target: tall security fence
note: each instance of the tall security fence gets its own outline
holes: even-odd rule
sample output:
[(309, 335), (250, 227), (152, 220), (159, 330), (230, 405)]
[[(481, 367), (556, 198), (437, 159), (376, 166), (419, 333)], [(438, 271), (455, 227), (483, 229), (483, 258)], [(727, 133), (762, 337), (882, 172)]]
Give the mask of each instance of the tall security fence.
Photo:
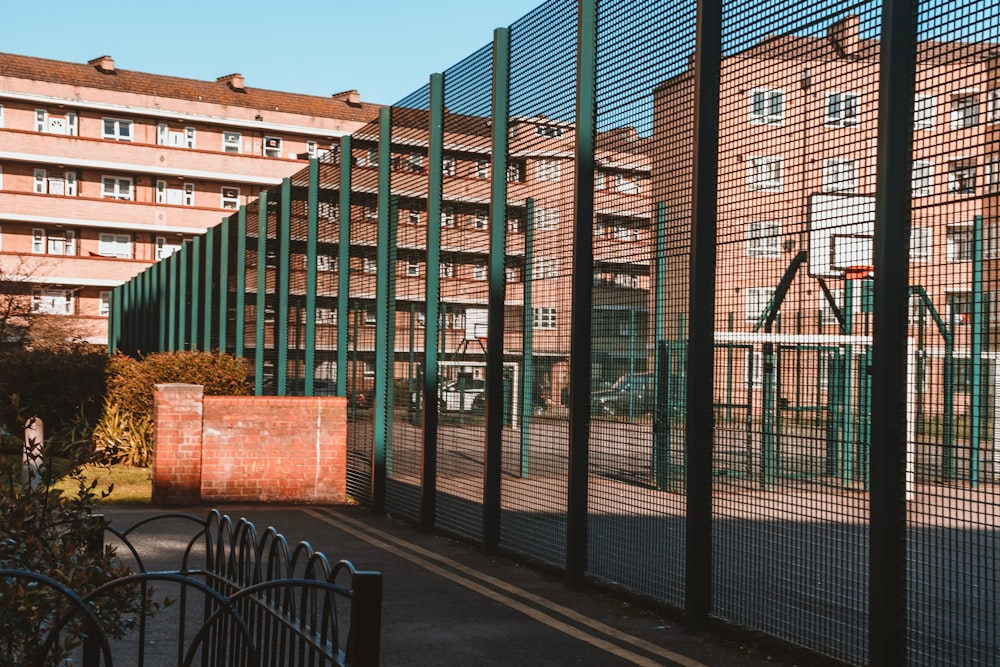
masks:
[(551, 0), (493, 37), (494, 41), (442, 73), (289, 179), (113, 293), (110, 344), (128, 353), (195, 348), (224, 350), (253, 360), (258, 394), (345, 394), (350, 400), (348, 491), (374, 508), (564, 569), (570, 583), (593, 578), (682, 609), (692, 630), (716, 618), (850, 664), (993, 665), (999, 653), (997, 559), (998, 282), (996, 231), (1000, 176), (1000, 10), (988, 3), (826, 2), (651, 2)]

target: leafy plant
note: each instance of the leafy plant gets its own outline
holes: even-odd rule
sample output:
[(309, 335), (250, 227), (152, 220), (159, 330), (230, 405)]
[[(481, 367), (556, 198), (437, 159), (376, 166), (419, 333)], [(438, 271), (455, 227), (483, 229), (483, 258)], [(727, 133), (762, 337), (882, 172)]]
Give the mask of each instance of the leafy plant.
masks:
[(93, 439), (106, 454), (111, 462), (140, 467), (149, 467), (152, 462), (152, 445), (153, 427), (152, 420), (144, 414), (133, 414), (125, 411), (119, 404), (106, 400), (101, 420), (94, 429)]
[[(130, 569), (117, 556), (114, 547), (95, 548), (104, 527), (101, 519), (93, 513), (96, 500), (110, 494), (111, 488), (99, 489), (96, 481), (88, 481), (80, 471), (85, 463), (101, 462), (101, 455), (93, 453), (87, 425), (76, 423), (46, 435), (44, 443), (24, 442), (4, 427), (0, 433), (0, 568), (24, 570), (48, 576), (81, 596), (107, 582), (127, 575)], [(47, 631), (71, 609), (67, 598), (48, 587), (29, 584), (22, 579), (9, 578), (0, 580), (0, 665), (30, 665), (57, 664), (83, 641), (83, 619), (75, 615), (64, 628), (56, 645), (43, 652)], [(145, 598), (137, 588), (122, 587), (96, 601), (93, 608), (109, 637), (122, 637), (144, 613), (156, 609), (149, 590)], [(57, 481), (71, 479), (73, 492), (56, 488)]]

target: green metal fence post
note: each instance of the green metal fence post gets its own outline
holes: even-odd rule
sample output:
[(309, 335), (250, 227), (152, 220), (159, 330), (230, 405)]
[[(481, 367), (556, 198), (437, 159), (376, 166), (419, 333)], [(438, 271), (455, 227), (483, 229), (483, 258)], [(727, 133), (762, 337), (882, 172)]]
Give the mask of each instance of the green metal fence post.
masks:
[(230, 231), (232, 216), (224, 219), (219, 228), (218, 269), (217, 303), (216, 310), (218, 321), (217, 336), (219, 353), (225, 353), (229, 352), (227, 337), (228, 310), (230, 283), (229, 279), (230, 255)]
[(526, 213), (525, 220), (524, 274), (523, 279), (523, 314), (522, 337), (523, 359), (520, 386), (521, 404), (519, 409), (520, 415), (520, 443), (519, 476), (525, 478), (529, 476), (530, 449), (530, 427), (533, 405), (532, 397), (534, 382), (533, 355), (533, 328), (534, 322), (532, 296), (533, 286), (534, 228), (535, 206), (534, 198), (528, 197), (525, 202)]
[(178, 297), (177, 350), (182, 351), (188, 349), (188, 311), (190, 304), (190, 296), (188, 291), (189, 277), (189, 256), (193, 242), (186, 242), (177, 253), (178, 259)]
[(189, 335), (191, 351), (198, 350), (201, 331), (201, 295), (204, 269), (202, 256), (204, 241), (203, 236), (196, 236), (193, 240), (191, 250), (191, 259), (188, 269), (190, 276), (190, 330)]
[(352, 152), (350, 136), (346, 135), (340, 138), (340, 162), (338, 247), (337, 298), (337, 334), (336, 393), (341, 396), (347, 395), (347, 382), (349, 314), (349, 276), (351, 213), (351, 189), (352, 169), (351, 158)]
[(687, 513), (685, 551), (685, 616), (688, 630), (702, 633), (706, 628), (712, 601), (712, 479), (714, 428), (713, 402), (714, 396), (714, 352), (718, 170), (719, 100), (720, 95), (722, 0), (702, 0), (698, 3), (694, 73), (694, 94), (695, 104), (693, 145), (695, 149), (693, 166), (689, 305), (691, 316), (686, 363), (686, 389)]
[(168, 322), (168, 339), (167, 350), (175, 352), (178, 348), (180, 311), (179, 256), (180, 249), (167, 258), (168, 267), (166, 285), (168, 292), (167, 306)]
[(376, 314), (375, 375), (372, 469), (372, 511), (381, 512), (384, 507), (385, 497), (387, 444), (391, 405), (389, 395), (392, 384), (389, 379), (391, 363), (390, 331), (394, 326), (394, 313), (389, 310), (391, 295), (391, 279), (395, 273), (395, 267), (391, 262), (396, 243), (392, 221), (391, 166), (391, 108), (381, 108), (379, 117), (378, 220), (376, 259), (377, 272), (376, 281)]
[(217, 294), (216, 280), (214, 281), (216, 244), (215, 240), (218, 233), (218, 225), (207, 230), (205, 234), (204, 255), (201, 271), (203, 278), (203, 313), (202, 322), (203, 326), (202, 341), (202, 351), (209, 352), (212, 348), (212, 335), (213, 331), (212, 324), (213, 305)]
[(874, 250), (875, 283), (873, 321), (871, 477), (870, 507), (869, 630), (870, 643), (868, 661), (872, 665), (903, 664), (907, 658), (907, 533), (906, 504), (907, 411), (905, 391), (901, 390), (907, 383), (909, 253), (899, 251), (909, 247), (912, 200), (913, 109), (916, 65), (917, 3), (910, 0), (883, 0), (880, 49)]
[(266, 286), (267, 256), (267, 229), (268, 191), (261, 191), (259, 196), (257, 252), (257, 273), (255, 323), (255, 395), (263, 395), (265, 336)]
[(304, 373), (304, 396), (314, 396), (316, 329), (318, 215), (319, 173), (319, 162), (317, 158), (312, 158), (309, 163), (307, 201), (306, 283), (305, 306)]
[(280, 205), (278, 223), (278, 250), (277, 261), (278, 273), (276, 286), (277, 298), (277, 308), (275, 344), (277, 349), (276, 386), (277, 395), (286, 396), (288, 369), (288, 339), (289, 317), (291, 213), (291, 179), (287, 177), (282, 180), (280, 194)]
[(246, 282), (247, 250), (246, 237), (247, 233), (246, 206), (242, 205), (239, 210), (237, 216), (235, 271), (235, 286), (234, 291), (235, 295), (234, 316), (234, 345), (233, 352), (236, 357), (243, 359), (246, 328), (246, 296), (247, 286)]
[(169, 265), (169, 257), (156, 263), (157, 277), (156, 288), (157, 310), (157, 345), (156, 350), (161, 353), (167, 349), (167, 343), (169, 323), (168, 310), (168, 283), (169, 275), (168, 271)]
[(590, 412), (590, 390), (592, 382), (592, 330), (594, 189), (596, 118), (596, 81), (598, 0), (581, 0), (578, 5), (576, 81), (576, 139), (574, 151), (575, 191), (573, 217), (573, 264), (570, 332), (572, 353), (569, 363), (570, 394), (569, 399), (569, 457), (567, 489), (566, 565), (567, 583), (573, 587), (581, 585), (588, 566), (588, 520)]
[(429, 85), (429, 108), (430, 116), (428, 158), (428, 210), (425, 304), (425, 317), (422, 401), (422, 426), (423, 448), (422, 457), (420, 522), (423, 530), (431, 530), (436, 522), (438, 421), (438, 342), (440, 318), (440, 277), (441, 219), (443, 180), (444, 107), (445, 78), (442, 73), (431, 74)]

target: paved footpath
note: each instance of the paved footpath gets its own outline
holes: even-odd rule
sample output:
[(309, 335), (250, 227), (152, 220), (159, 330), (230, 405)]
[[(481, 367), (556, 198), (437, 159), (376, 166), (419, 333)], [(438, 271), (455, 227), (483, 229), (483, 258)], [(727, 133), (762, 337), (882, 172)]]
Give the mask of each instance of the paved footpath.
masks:
[[(382, 664), (388, 666), (474, 666), (525, 665), (568, 666), (679, 665), (685, 667), (743, 667), (793, 664), (746, 651), (734, 644), (690, 635), (675, 623), (616, 598), (592, 590), (571, 592), (560, 578), (499, 557), (488, 557), (471, 545), (418, 530), (415, 526), (354, 506), (226, 506), (219, 509), (234, 518), (247, 517), (261, 531), (272, 525), (293, 544), (304, 540), (333, 560), (346, 558), (358, 568), (383, 572)], [(109, 507), (103, 512), (121, 530), (157, 511), (147, 508)], [(207, 508), (190, 508), (183, 510), (202, 517), (207, 514)]]

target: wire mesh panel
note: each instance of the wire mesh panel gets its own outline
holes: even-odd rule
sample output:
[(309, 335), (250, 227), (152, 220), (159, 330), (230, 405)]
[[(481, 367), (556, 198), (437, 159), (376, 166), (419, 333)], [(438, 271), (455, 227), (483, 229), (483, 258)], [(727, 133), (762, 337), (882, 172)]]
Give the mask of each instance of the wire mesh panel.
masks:
[(1000, 13), (994, 4), (930, 1), (919, 4), (912, 166), (912, 208), (910, 266), (909, 428), (912, 438), (907, 464), (914, 481), (908, 486), (908, 589), (909, 661), (922, 665), (994, 664), (1000, 651), (995, 615), (1000, 597), (995, 565), (1000, 544), (995, 528), (998, 511), (995, 458), (997, 364), (995, 351), (997, 299), (996, 228), (1000, 175), (997, 138), (1000, 119), (997, 67), (1000, 54)]
[[(847, 661), (863, 662), (866, 650), (867, 518), (863, 492), (867, 487), (868, 417), (870, 410), (867, 368), (870, 345), (871, 279), (878, 93), (878, 50), (873, 40), (881, 18), (872, 6), (827, 6), (805, 14), (799, 6), (732, 3), (724, 23), (720, 105), (716, 322), (728, 330), (717, 337), (715, 382), (720, 402), (715, 458), (715, 579), (713, 608), (719, 616)], [(729, 398), (738, 385), (742, 405)], [(824, 606), (816, 606), (815, 595), (824, 596)]]

